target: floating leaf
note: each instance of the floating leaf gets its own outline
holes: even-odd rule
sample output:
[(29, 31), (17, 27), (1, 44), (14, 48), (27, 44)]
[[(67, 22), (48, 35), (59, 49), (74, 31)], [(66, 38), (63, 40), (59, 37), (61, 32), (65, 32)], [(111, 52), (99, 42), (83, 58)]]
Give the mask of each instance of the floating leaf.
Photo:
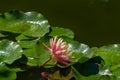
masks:
[(71, 61), (76, 62), (77, 62), (83, 57), (85, 57), (85, 55), (89, 48), (87, 45), (79, 43), (80, 42), (71, 42), (73, 43), (68, 43), (69, 49), (72, 53), (72, 56), (73, 60)]
[(106, 66), (110, 68), (111, 65), (111, 67), (119, 64), (120, 64), (120, 45), (116, 44), (111, 45), (105, 46), (104, 46), (100, 48), (96, 51), (97, 54), (96, 55), (100, 56), (104, 61)]
[(25, 12), (25, 13), (21, 11), (11, 11), (0, 15), (0, 30), (5, 31), (16, 33), (22, 33), (28, 36), (39, 37), (43, 36), (44, 35), (49, 32), (49, 29), (50, 25), (49, 25), (47, 20), (46, 20), (42, 14), (32, 11), (33, 12)]
[(57, 37), (62, 36), (70, 38), (74, 38), (74, 33), (69, 29), (62, 28), (58, 27), (52, 27), (52, 32), (48, 35), (53, 36), (59, 36)]
[(16, 78), (16, 70), (15, 69), (11, 69), (5, 65), (5, 64), (1, 62), (0, 65), (0, 80), (15, 80)]
[(21, 57), (22, 55), (22, 50), (20, 46), (18, 46), (20, 45), (12, 41), (6, 40), (1, 40), (0, 43), (0, 62), (4, 62), (10, 64)]
[[(24, 50), (23, 54), (25, 54), (28, 59), (28, 60), (27, 64), (31, 66), (40, 66), (43, 62), (49, 58), (50, 58), (50, 54), (44, 47), (41, 43), (39, 44), (38, 44), (32, 48), (31, 48)], [(49, 64), (48, 62), (48, 65), (52, 65), (52, 63)], [(47, 65), (47, 64), (46, 63), (46, 65)]]
[(26, 36), (22, 34), (22, 35), (17, 36), (16, 39), (22, 48), (31, 48), (36, 45), (36, 44), (39, 39), (40, 38), (28, 37)]

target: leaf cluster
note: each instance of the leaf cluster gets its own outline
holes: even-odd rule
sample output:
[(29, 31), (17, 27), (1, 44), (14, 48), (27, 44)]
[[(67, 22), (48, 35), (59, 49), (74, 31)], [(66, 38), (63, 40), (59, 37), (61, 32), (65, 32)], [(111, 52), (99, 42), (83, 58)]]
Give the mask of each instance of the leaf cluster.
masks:
[[(44, 80), (48, 79), (53, 80), (119, 80), (120, 76), (120, 44), (118, 44), (106, 45), (99, 48), (97, 47), (90, 47), (87, 45), (74, 40), (74, 33), (69, 29), (58, 27), (54, 27), (49, 24), (47, 19), (41, 14), (33, 11), (29, 12), (25, 12), (19, 11), (15, 10), (17, 11), (12, 11), (0, 14), (0, 80)], [(51, 60), (43, 66), (39, 66), (47, 59), (51, 57), (50, 53), (46, 50), (42, 44), (43, 43), (49, 45), (49, 39), (55, 36), (65, 39), (63, 40), (68, 43), (69, 49), (72, 53), (71, 58), (72, 56), (72, 62), (66, 66), (63, 66), (59, 64), (53, 64)]]

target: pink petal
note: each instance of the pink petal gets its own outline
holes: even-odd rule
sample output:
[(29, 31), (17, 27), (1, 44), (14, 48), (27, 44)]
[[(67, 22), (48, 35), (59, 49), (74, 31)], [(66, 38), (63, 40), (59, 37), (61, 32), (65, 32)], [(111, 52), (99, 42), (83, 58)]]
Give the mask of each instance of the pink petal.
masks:
[(50, 41), (50, 46), (53, 50), (54, 43), (53, 42), (53, 38), (51, 38)]

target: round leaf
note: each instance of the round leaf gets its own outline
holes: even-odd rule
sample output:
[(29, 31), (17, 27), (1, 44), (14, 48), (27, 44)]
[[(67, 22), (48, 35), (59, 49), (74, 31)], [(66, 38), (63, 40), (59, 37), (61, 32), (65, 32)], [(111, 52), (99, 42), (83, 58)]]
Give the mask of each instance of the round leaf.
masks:
[[(36, 45), (32, 48), (31, 48), (24, 50), (23, 54), (25, 54), (28, 59), (28, 60), (27, 64), (31, 66), (39, 66), (45, 61), (50, 58), (50, 53), (46, 50), (42, 44), (38, 44)], [(54, 64), (47, 62), (49, 63), (45, 64), (49, 66), (50, 64), (50, 66)]]
[(95, 55), (101, 56), (99, 57), (103, 58), (104, 62), (105, 60), (105, 66), (106, 64), (108, 68), (109, 66), (109, 68), (116, 65), (120, 64), (119, 61), (120, 63), (120, 45), (118, 44), (114, 44), (112, 45), (104, 46), (100, 48), (96, 51), (97, 54)]
[(16, 60), (16, 59), (20, 58), (22, 54), (22, 50), (20, 46), (18, 46), (20, 45), (12, 41), (6, 40), (1, 40), (0, 43), (0, 62), (4, 62), (10, 64)]
[(5, 64), (1, 62), (0, 65), (0, 80), (15, 80), (16, 78), (16, 70), (15, 69), (11, 69), (5, 65)]
[(64, 36), (70, 38), (74, 38), (74, 33), (69, 29), (57, 27), (52, 27), (52, 32), (48, 35), (53, 36)]
[(36, 44), (39, 39), (39, 38), (28, 37), (24, 35), (20, 35), (16, 37), (16, 39), (22, 48), (30, 48), (36, 45)]
[(49, 29), (50, 25), (49, 25), (47, 20), (46, 20), (42, 14), (32, 11), (33, 12), (25, 12), (25, 13), (21, 11), (9, 11), (11, 12), (7, 12), (5, 13), (0, 15), (0, 30), (5, 31), (16, 33), (23, 33), (24, 35), (36, 37), (40, 37), (44, 35), (49, 32)]
[(87, 45), (79, 43), (80, 42), (73, 42), (68, 44), (69, 48), (69, 49), (72, 53), (73, 60), (71, 61), (76, 62), (77, 62), (83, 57), (85, 57), (85, 55), (89, 48)]

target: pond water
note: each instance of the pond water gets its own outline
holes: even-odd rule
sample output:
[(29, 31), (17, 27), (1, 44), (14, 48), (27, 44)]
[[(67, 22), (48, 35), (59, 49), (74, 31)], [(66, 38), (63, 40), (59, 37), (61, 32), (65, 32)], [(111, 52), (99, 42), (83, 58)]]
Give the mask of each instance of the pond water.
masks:
[(72, 29), (75, 33), (75, 39), (80, 41), (81, 42), (89, 45), (90, 46), (100, 46), (108, 44), (116, 43), (120, 43), (120, 5), (120, 0), (0, 0), (0, 11), (1, 13), (15, 9), (25, 11), (36, 11), (41, 13), (48, 19), (50, 24), (54, 26), (64, 27)]

